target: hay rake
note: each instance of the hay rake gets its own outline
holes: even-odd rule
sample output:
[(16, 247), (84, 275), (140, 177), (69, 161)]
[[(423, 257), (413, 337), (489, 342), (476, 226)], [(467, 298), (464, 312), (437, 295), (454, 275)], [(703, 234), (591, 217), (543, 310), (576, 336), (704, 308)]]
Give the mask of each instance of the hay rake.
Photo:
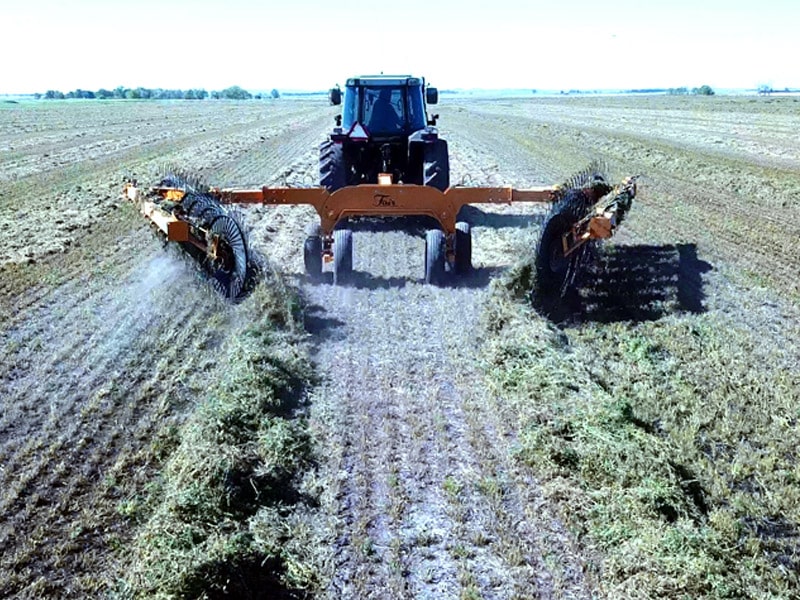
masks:
[(537, 247), (536, 264), (537, 289), (562, 294), (572, 284), (588, 242), (610, 238), (630, 209), (636, 193), (636, 177), (629, 177), (612, 186), (595, 168), (590, 168), (561, 185), (524, 189), (505, 187), (450, 187), (443, 191), (429, 186), (393, 183), (391, 174), (381, 174), (378, 183), (347, 186), (332, 192), (323, 187), (311, 188), (265, 187), (250, 189), (209, 187), (186, 175), (171, 173), (144, 193), (133, 180), (125, 182), (124, 192), (166, 241), (178, 243), (198, 262), (222, 295), (231, 299), (240, 298), (251, 290), (258, 278), (258, 261), (251, 248), (241, 215), (231, 209), (231, 205), (255, 204), (277, 206), (300, 204), (313, 206), (319, 217), (319, 229), (306, 238), (303, 248), (306, 271), (313, 278), (318, 278), (326, 271), (332, 271), (334, 284), (346, 283), (353, 271), (353, 234), (347, 227), (348, 220), (361, 217), (424, 217), (433, 225), (426, 233), (424, 281), (434, 284), (444, 284), (452, 277), (468, 277), (472, 267), (472, 242), (470, 224), (456, 220), (460, 210), (467, 204), (535, 202), (552, 204), (552, 210), (543, 225)]

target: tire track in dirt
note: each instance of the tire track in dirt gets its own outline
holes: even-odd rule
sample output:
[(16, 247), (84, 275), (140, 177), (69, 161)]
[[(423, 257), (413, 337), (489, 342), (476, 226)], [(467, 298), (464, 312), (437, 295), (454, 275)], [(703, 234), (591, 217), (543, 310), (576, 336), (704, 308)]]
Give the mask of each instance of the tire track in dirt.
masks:
[[(323, 597), (335, 598), (479, 596), (485, 598), (590, 597), (598, 592), (588, 571), (596, 563), (574, 544), (560, 522), (557, 509), (543, 499), (530, 472), (511, 457), (516, 443), (516, 414), (484, 391), (480, 368), (480, 316), (487, 297), (486, 283), (524, 250), (524, 228), (538, 224), (541, 207), (480, 207), (467, 212), (475, 221), (474, 260), (477, 270), (472, 282), (462, 287), (435, 288), (421, 284), (424, 241), (412, 232), (357, 230), (354, 235), (356, 277), (354, 285), (336, 288), (326, 284), (302, 283), (308, 304), (306, 322), (317, 345), (316, 361), (323, 381), (311, 399), (311, 424), (319, 448), (325, 544), (334, 549), (323, 578), (328, 582)], [(461, 109), (442, 118), (452, 155), (453, 180), (478, 185), (513, 184), (518, 187), (559, 181), (594, 155), (606, 155), (628, 167), (637, 150), (626, 138), (598, 134), (581, 127), (547, 125), (552, 137), (542, 141), (543, 129), (516, 118), (503, 121)], [(698, 232), (703, 222), (687, 213), (667, 222), (659, 216), (669, 201), (662, 198), (651, 207), (637, 206), (617, 241), (666, 240), (675, 244)], [(278, 233), (283, 243), (268, 242), (275, 263), (300, 276), (303, 221), (314, 217), (306, 209), (285, 207), (262, 213), (261, 231)], [(761, 311), (748, 322), (762, 330), (775, 315)], [(725, 197), (716, 192), (708, 199), (711, 206), (725, 207)], [(715, 281), (715, 288), (730, 300), (729, 282)], [(759, 300), (751, 293), (748, 302)]]
[(164, 426), (152, 414), (166, 415), (190, 400), (192, 391), (203, 389), (204, 374), (195, 351), (212, 342), (214, 331), (205, 327), (207, 321), (220, 318), (216, 299), (201, 290), (191, 291), (197, 284), (179, 261), (155, 255), (119, 275), (116, 287), (101, 278), (78, 287), (69, 283), (54, 292), (50, 300), (75, 294), (83, 299), (59, 311), (58, 304), (44, 303), (28, 313), (38, 332), (28, 332), (26, 323), (3, 332), (2, 341), (5, 348), (18, 343), (32, 346), (35, 351), (18, 376), (2, 381), (5, 406), (3, 456), (0, 541), (3, 572), (15, 574), (5, 578), (4, 591), (33, 596), (45, 591), (62, 594), (70, 589), (70, 579), (82, 571), (82, 544), (102, 532), (93, 529), (107, 520), (100, 507), (105, 503), (117, 504), (107, 477), (153, 440), (155, 429)]
[[(307, 304), (306, 323), (317, 345), (315, 361), (324, 383), (312, 395), (310, 420), (321, 462), (318, 475), (323, 487), (324, 544), (333, 549), (324, 596), (332, 598), (408, 597), (437, 598), (479, 593), (482, 598), (589, 597), (591, 585), (584, 578), (585, 569), (557, 517), (536, 494), (536, 482), (509, 459), (513, 439), (507, 426), (488, 410), (479, 363), (479, 342), (476, 337), (490, 279), (512, 260), (520, 244), (520, 230), (538, 221), (542, 208), (516, 206), (475, 208), (474, 277), (462, 286), (439, 288), (422, 284), (424, 241), (419, 231), (355, 230), (354, 285), (334, 287), (326, 283), (301, 283)], [(256, 238), (275, 265), (301, 277), (303, 228), (315, 215), (304, 207), (276, 207), (255, 210)], [(509, 182), (519, 175), (485, 159), (515, 151), (512, 144), (499, 149), (470, 129), (451, 145), (454, 180), (470, 178), (473, 185)], [(294, 167), (292, 176), (304, 180), (316, 172), (316, 153), (309, 152), (306, 164)], [(517, 163), (529, 175), (518, 186), (542, 184), (544, 178), (533, 165)]]
[[(334, 472), (345, 478), (338, 492), (339, 550), (335, 576), (328, 594), (332, 597), (380, 597), (386, 588), (396, 597), (455, 597), (472, 589), (484, 597), (554, 596), (554, 577), (544, 566), (543, 552), (534, 533), (543, 525), (529, 522), (500, 442), (491, 430), (501, 430), (482, 409), (482, 398), (466, 392), (482, 385), (471, 332), (479, 328), (480, 304), (485, 295), (470, 289), (430, 289), (416, 281), (405, 280), (400, 290), (308, 290), (309, 297), (327, 307), (327, 318), (344, 322), (344, 339), (323, 349), (318, 358), (331, 380), (313, 404), (349, 406), (325, 447), (328, 452), (342, 447), (344, 454)], [(397, 255), (402, 239), (379, 243), (356, 236), (359, 248)], [(573, 588), (561, 596), (582, 597), (580, 578), (563, 587)], [(494, 505), (486, 500), (496, 493), (504, 500)], [(415, 238), (411, 242), (421, 256), (422, 244)]]

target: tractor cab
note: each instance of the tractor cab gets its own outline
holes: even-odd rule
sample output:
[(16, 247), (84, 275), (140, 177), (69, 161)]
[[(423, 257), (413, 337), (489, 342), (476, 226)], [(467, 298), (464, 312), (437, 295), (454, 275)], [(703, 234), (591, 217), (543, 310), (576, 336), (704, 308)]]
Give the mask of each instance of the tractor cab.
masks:
[(439, 139), (435, 125), (438, 115), (427, 116), (426, 105), (438, 103), (438, 89), (426, 85), (425, 79), (404, 75), (357, 76), (347, 80), (344, 90), (337, 86), (330, 90), (329, 98), (332, 105), (343, 104), (342, 113), (336, 116), (336, 126), (320, 151), (320, 184), (331, 191), (347, 185), (377, 182), (379, 174), (390, 174), (393, 181), (435, 186), (443, 191), (449, 186), (449, 167), (446, 141)]
[(349, 79), (345, 88), (342, 118), (342, 128), (348, 131), (357, 123), (361, 123), (371, 135), (378, 137), (408, 135), (427, 126), (427, 118), (423, 96), (424, 80), (410, 77), (396, 78), (364, 78)]

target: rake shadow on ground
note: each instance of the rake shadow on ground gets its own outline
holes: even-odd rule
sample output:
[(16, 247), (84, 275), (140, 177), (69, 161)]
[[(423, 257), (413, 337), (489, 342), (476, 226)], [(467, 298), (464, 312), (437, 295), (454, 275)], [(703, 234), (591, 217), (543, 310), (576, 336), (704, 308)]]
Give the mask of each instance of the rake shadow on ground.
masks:
[[(347, 281), (337, 285), (343, 289), (351, 288), (371, 290), (384, 289), (400, 289), (405, 287), (410, 283), (415, 283), (419, 281), (410, 277), (382, 277), (373, 275), (365, 271), (354, 271), (350, 275)], [(306, 275), (304, 281), (305, 283), (310, 285), (333, 286), (333, 273), (329, 272), (325, 272), (320, 277), (316, 278)]]
[(517, 228), (524, 229), (534, 225), (540, 225), (544, 216), (543, 214), (511, 214), (490, 212), (486, 212), (475, 206), (471, 205), (464, 205), (458, 213), (458, 220), (468, 222), (472, 226), (482, 226), (495, 229), (506, 228)]
[(392, 217), (359, 217), (342, 219), (336, 226), (337, 229), (346, 228), (356, 232), (382, 233), (402, 231), (413, 236), (424, 238), (426, 230), (439, 227), (438, 223), (432, 218), (421, 216), (396, 216)]
[(698, 258), (696, 244), (612, 246), (601, 250), (595, 260), (587, 267), (573, 293), (562, 299), (562, 303), (548, 311), (549, 320), (559, 323), (567, 321), (608, 323), (619, 321), (643, 322), (657, 320), (674, 312), (705, 313), (702, 275), (713, 268), (710, 264)]
[(354, 287), (360, 289), (374, 290), (395, 288), (400, 289), (406, 287), (407, 284), (416, 282), (411, 277), (401, 277), (397, 276), (389, 277), (385, 277), (375, 276), (368, 272), (362, 271), (354, 271), (347, 282), (345, 283), (345, 287)]

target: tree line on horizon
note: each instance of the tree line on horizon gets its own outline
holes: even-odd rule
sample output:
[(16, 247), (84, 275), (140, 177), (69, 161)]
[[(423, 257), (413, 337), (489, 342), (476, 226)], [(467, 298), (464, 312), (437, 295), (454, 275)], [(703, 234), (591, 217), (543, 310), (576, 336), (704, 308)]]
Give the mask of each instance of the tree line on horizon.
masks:
[(111, 90), (102, 88), (94, 91), (79, 89), (65, 93), (57, 90), (49, 90), (43, 94), (38, 93), (33, 95), (37, 99), (110, 99), (163, 100), (182, 99), (189, 100), (220, 99), (241, 100), (271, 98), (276, 99), (280, 97), (278, 89), (272, 89), (269, 94), (258, 94), (254, 95), (239, 86), (233, 86), (217, 91), (207, 92), (204, 88), (183, 90), (178, 89), (146, 88), (141, 87), (129, 88), (119, 86)]
[(686, 87), (670, 88), (666, 91), (670, 95), (687, 95), (690, 93), (693, 95), (698, 95), (711, 96), (715, 95), (715, 91), (708, 85), (703, 85), (701, 86), (692, 88), (691, 91)]
[[(624, 94), (654, 94), (665, 93), (669, 95), (696, 95), (711, 96), (715, 95), (715, 91), (708, 85), (691, 88), (686, 87), (668, 88), (637, 88), (621, 90)], [(559, 95), (588, 94), (594, 94), (604, 92), (600, 89), (591, 90), (577, 89), (571, 89), (569, 90), (561, 90)], [(538, 89), (531, 89), (533, 95), (538, 93)]]

